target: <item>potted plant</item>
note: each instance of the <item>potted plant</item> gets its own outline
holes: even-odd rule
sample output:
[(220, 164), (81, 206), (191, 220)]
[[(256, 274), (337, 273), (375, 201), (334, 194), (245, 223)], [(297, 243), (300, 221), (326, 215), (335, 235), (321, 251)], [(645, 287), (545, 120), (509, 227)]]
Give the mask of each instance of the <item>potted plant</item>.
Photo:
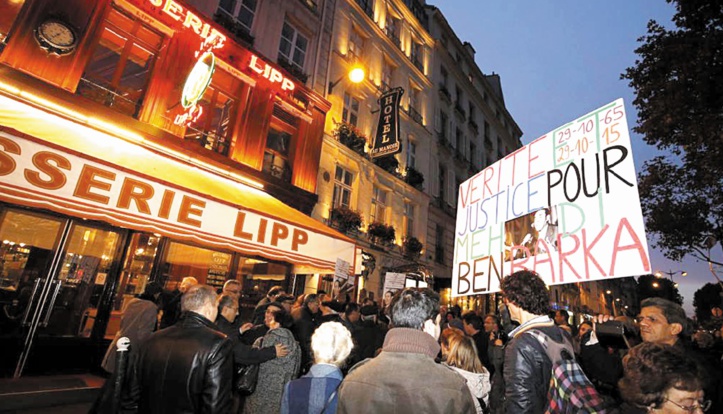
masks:
[(395, 240), (395, 230), (393, 226), (389, 225), (379, 222), (374, 222), (369, 224), (367, 232), (373, 243), (378, 244), (392, 244)]
[(419, 258), (421, 251), (423, 248), (423, 244), (415, 237), (411, 237), (405, 239), (403, 243), (404, 256), (411, 260), (415, 260)]
[(367, 138), (354, 126), (345, 122), (336, 123), (336, 125), (333, 133), (339, 142), (361, 155), (365, 156), (365, 146), (367, 142)]
[(407, 166), (405, 172), (405, 182), (415, 188), (421, 191), (423, 189), (424, 177), (419, 171), (412, 167)]
[(339, 206), (332, 209), (331, 214), (331, 223), (342, 232), (346, 233), (350, 231), (358, 231), (362, 223), (362, 218), (360, 213), (343, 206)]

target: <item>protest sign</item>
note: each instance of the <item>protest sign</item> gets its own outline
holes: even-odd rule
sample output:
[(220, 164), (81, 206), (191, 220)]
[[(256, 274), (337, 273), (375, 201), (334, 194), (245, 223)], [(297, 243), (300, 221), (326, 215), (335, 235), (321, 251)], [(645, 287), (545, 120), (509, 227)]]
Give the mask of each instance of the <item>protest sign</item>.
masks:
[(650, 273), (650, 262), (623, 99), (618, 100), (562, 126), (507, 155), (460, 185), (458, 195), (452, 288), (452, 296), (458, 296), (496, 292), (503, 277), (519, 270), (528, 269), (537, 272), (548, 285), (588, 281)]
[(405, 288), (407, 273), (399, 273), (387, 272), (385, 275), (384, 285), (383, 289), (383, 293), (390, 291), (394, 293), (399, 290)]

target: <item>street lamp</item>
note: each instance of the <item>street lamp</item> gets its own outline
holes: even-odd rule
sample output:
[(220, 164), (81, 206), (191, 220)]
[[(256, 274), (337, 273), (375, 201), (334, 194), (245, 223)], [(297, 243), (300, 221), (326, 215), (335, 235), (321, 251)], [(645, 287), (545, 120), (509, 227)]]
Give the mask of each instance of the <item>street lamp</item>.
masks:
[(660, 270), (656, 271), (655, 276), (659, 278), (663, 277), (663, 273), (664, 274), (668, 275), (676, 288), (678, 287), (677, 283), (674, 282), (673, 276), (677, 274), (679, 274), (683, 277), (687, 277), (687, 272), (683, 270), (669, 271), (668, 272)]
[[(349, 72), (346, 76), (348, 77), (351, 82), (357, 84), (363, 82), (366, 76), (365, 71), (361, 66), (354, 66)], [(338, 80), (329, 83), (327, 93), (331, 94), (334, 87), (343, 80), (345, 76), (341, 76)]]

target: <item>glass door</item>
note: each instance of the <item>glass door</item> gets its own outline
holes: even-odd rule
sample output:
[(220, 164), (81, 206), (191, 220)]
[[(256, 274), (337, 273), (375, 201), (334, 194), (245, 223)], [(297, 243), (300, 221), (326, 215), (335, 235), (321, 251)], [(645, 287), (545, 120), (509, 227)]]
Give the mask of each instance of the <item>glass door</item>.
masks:
[(125, 232), (87, 223), (83, 221), (14, 209), (5, 209), (0, 211), (0, 302), (2, 308), (0, 314), (0, 361), (1, 375), (18, 377), (25, 374), (41, 374), (76, 371), (86, 371), (97, 362), (103, 345), (93, 338), (103, 337), (104, 322), (96, 328), (98, 312), (102, 309), (104, 293), (113, 286), (118, 274)]
[(3, 350), (0, 354), (0, 376), (10, 376), (14, 374), (28, 341), (33, 336), (31, 326), (42, 313), (41, 298), (46, 298), (50, 290), (48, 278), (53, 262), (58, 260), (57, 251), (63, 237), (67, 235), (70, 224), (69, 220), (30, 212), (6, 209), (0, 211), (0, 289), (0, 346)]
[(98, 318), (103, 295), (107, 286), (113, 286), (119, 272), (124, 238), (124, 234), (118, 231), (73, 220), (64, 245), (59, 248), (60, 258), (49, 279), (49, 292), (42, 300), (43, 311), (37, 319), (35, 337), (31, 346), (27, 346), (17, 368), (26, 374), (66, 373), (76, 371), (84, 372), (97, 365), (101, 354), (105, 351), (105, 344), (94, 339), (98, 336), (103, 337), (103, 326), (95, 327), (100, 322)]

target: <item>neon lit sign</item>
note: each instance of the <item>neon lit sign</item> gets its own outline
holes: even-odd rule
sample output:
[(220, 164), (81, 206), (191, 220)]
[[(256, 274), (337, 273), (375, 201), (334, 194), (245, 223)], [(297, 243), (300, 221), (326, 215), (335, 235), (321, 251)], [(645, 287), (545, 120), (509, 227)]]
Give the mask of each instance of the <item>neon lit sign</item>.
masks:
[(256, 55), (252, 54), (249, 66), (256, 73), (267, 79), (272, 83), (281, 83), (281, 89), (285, 91), (293, 91), (295, 88), (295, 84), (289, 79), (283, 76), (283, 74), (268, 64), (261, 61)]
[(146, 0), (152, 5), (156, 7), (162, 7), (162, 12), (177, 22), (181, 22), (185, 28), (190, 29), (204, 39), (206, 43), (215, 43), (222, 46), (227, 39), (225, 35), (218, 31), (209, 24), (204, 22), (200, 17), (173, 0)]
[(185, 110), (196, 104), (202, 97), (211, 82), (215, 68), (215, 55), (211, 52), (205, 52), (196, 63), (187, 78), (183, 88), (181, 103)]
[[(211, 82), (215, 69), (215, 55), (210, 51), (206, 51), (198, 60), (187, 77), (182, 91), (181, 104), (186, 111), (176, 116), (173, 124), (189, 126), (200, 118), (203, 112), (202, 106), (196, 104), (202, 99), (204, 94)], [(197, 56), (201, 51), (197, 51)]]

